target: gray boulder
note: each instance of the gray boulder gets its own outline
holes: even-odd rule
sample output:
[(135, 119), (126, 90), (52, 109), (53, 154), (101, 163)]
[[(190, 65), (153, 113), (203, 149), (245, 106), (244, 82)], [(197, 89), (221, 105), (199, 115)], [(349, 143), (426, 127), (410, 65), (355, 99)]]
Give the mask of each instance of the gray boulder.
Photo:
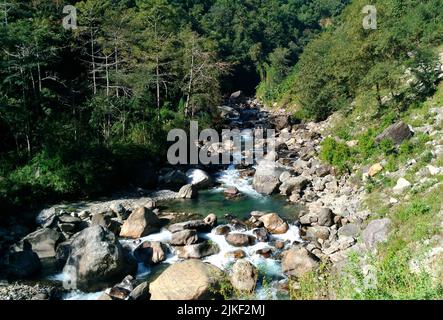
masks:
[(230, 244), (230, 245), (238, 247), (249, 246), (254, 244), (256, 239), (252, 236), (246, 234), (238, 233), (230, 233), (225, 236), (226, 241)]
[(142, 262), (146, 265), (152, 265), (160, 263), (166, 259), (167, 247), (163, 243), (155, 241), (145, 241), (137, 247), (134, 251), (134, 257), (138, 260), (136, 261)]
[(71, 244), (71, 251), (63, 271), (70, 277), (72, 287), (87, 290), (93, 290), (106, 287), (110, 281), (113, 281), (126, 275), (135, 272), (136, 268), (136, 262), (127, 256), (117, 238), (114, 234), (101, 226), (96, 225), (85, 229), (76, 235)]
[(148, 209), (144, 207), (140, 207), (133, 212), (124, 223), (121, 229), (120, 234), (121, 237), (131, 238), (135, 239), (146, 236), (150, 234), (155, 233), (159, 231), (162, 224), (161, 221), (153, 211)]
[(238, 259), (234, 264), (232, 268), (232, 274), (230, 278), (230, 281), (234, 289), (242, 292), (246, 292), (250, 293), (254, 291), (257, 283), (258, 275), (258, 271), (255, 266), (248, 261), (244, 259)]
[(318, 259), (303, 247), (295, 247), (282, 253), (282, 269), (284, 273), (290, 276), (300, 277), (307, 273), (315, 270), (319, 266)]
[(197, 197), (198, 193), (196, 189), (193, 185), (189, 184), (187, 184), (180, 188), (177, 197), (181, 199), (193, 199)]
[(215, 292), (223, 278), (223, 272), (218, 268), (195, 259), (191, 259), (183, 262), (175, 263), (170, 266), (154, 281), (150, 285), (151, 300), (207, 300), (215, 297)]
[(380, 143), (382, 140), (389, 139), (391, 140), (397, 145), (401, 144), (404, 140), (409, 139), (414, 134), (407, 124), (402, 121), (400, 121), (390, 126), (386, 129), (378, 136), (375, 139), (377, 143)]
[(200, 169), (191, 169), (186, 172), (187, 179), (187, 183), (190, 184), (198, 189), (210, 188), (213, 184), (212, 178), (209, 175), (209, 174), (204, 171)]
[(196, 231), (191, 229), (186, 229), (188, 230), (184, 230), (173, 233), (171, 239), (170, 244), (176, 246), (190, 245), (196, 243), (199, 239)]
[(182, 259), (199, 259), (219, 253), (220, 250), (217, 244), (207, 241), (203, 242), (197, 243), (196, 244), (186, 245), (187, 246), (177, 248), (178, 257)]
[(26, 241), (30, 245), (30, 249), (37, 254), (40, 259), (50, 259), (56, 257), (56, 249), (57, 245), (62, 239), (62, 235), (58, 232), (52, 229), (46, 228), (42, 228), (28, 235), (21, 240), (16, 246), (22, 249)]
[(387, 241), (389, 233), (389, 229), (391, 224), (391, 220), (387, 218), (383, 218), (385, 219), (380, 219), (371, 221), (363, 232), (362, 234), (363, 240), (367, 248), (370, 250), (374, 249), (378, 243)]

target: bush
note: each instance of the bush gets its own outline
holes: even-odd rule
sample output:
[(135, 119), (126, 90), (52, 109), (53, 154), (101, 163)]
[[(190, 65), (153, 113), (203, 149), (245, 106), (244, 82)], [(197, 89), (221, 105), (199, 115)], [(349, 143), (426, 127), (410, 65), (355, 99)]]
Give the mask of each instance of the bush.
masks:
[(339, 142), (332, 138), (328, 137), (321, 144), (320, 158), (335, 167), (341, 172), (349, 171), (351, 167), (352, 163), (352, 153), (349, 147), (344, 143)]

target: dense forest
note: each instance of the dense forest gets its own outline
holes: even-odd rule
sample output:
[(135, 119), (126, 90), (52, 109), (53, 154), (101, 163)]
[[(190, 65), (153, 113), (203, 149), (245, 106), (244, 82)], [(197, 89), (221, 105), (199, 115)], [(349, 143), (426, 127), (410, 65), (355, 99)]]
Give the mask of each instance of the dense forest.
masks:
[(398, 115), (412, 104), (416, 103), (431, 95), (436, 87), (438, 64), (438, 46), (443, 42), (443, 4), (442, 0), (430, 1), (395, 0), (385, 1), (370, 1), (377, 9), (377, 30), (363, 29), (362, 22), (364, 15), (362, 11), (368, 1), (356, 0), (346, 7), (335, 25), (328, 29), (308, 44), (300, 60), (287, 77), (278, 82), (264, 81), (260, 93), (263, 99), (273, 102), (278, 101), (283, 105), (295, 107), (301, 118), (324, 119), (334, 111), (349, 107), (359, 97), (364, 96), (371, 103), (375, 101), (382, 113), (387, 110), (396, 110)]
[(212, 109), (222, 102), (223, 95), (240, 89), (252, 95), (261, 80), (272, 78), (278, 83), (287, 75), (310, 39), (327, 27), (348, 1), (326, 1), (286, 0), (259, 1), (205, 0), (186, 1), (166, 0), (104, 0), (70, 1), (77, 11), (77, 28), (65, 30), (62, 25), (65, 3), (58, 1), (21, 1), (9, 0), (1, 2), (0, 54), (0, 200), (11, 205), (28, 205), (40, 201), (72, 196), (89, 196), (106, 192), (127, 185), (136, 173), (132, 169), (141, 162), (154, 163), (164, 161), (166, 131), (173, 127), (185, 127), (190, 118), (199, 119), (202, 126), (216, 121)]

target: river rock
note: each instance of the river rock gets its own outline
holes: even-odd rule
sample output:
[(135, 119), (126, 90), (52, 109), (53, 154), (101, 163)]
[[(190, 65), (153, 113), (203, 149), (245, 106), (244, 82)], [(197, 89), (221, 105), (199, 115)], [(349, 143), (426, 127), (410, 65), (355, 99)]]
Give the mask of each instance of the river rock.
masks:
[(178, 257), (182, 259), (199, 259), (219, 253), (219, 248), (217, 244), (207, 241), (202, 242), (177, 248)]
[(333, 225), (334, 221), (334, 216), (331, 209), (327, 208), (319, 207), (312, 207), (309, 213), (300, 217), (300, 223), (303, 225), (316, 225), (329, 227)]
[(217, 223), (217, 216), (215, 214), (211, 213), (203, 220), (206, 225), (211, 228), (215, 226)]
[(310, 181), (307, 177), (303, 176), (298, 176), (296, 177), (292, 177), (287, 179), (283, 182), (279, 188), (281, 194), (287, 196), (288, 196), (294, 192), (298, 192), (298, 193), (304, 189), (309, 185)]
[(363, 240), (367, 248), (370, 250), (374, 249), (378, 243), (384, 242), (388, 239), (390, 224), (391, 226), (391, 220), (387, 218), (383, 218), (385, 219), (380, 219), (371, 221), (363, 232), (362, 234)]
[(149, 292), (149, 283), (146, 281), (140, 284), (129, 294), (128, 299), (129, 300), (144, 301), (148, 300), (150, 295)]
[(37, 254), (40, 259), (50, 259), (56, 257), (56, 247), (58, 243), (62, 240), (62, 235), (58, 232), (52, 229), (46, 228), (42, 228), (28, 235), (21, 240), (17, 245), (18, 247), (23, 248), (24, 242), (26, 242), (31, 246), (30, 249)]
[(198, 195), (198, 193), (194, 186), (190, 184), (188, 184), (180, 188), (179, 192), (177, 197), (183, 199), (193, 199), (197, 197)]
[(319, 239), (323, 240), (327, 240), (329, 238), (330, 234), (330, 230), (328, 227), (322, 226), (315, 226), (311, 227), (307, 227), (304, 231), (303, 239), (309, 241), (318, 241)]
[(270, 122), (277, 130), (281, 130), (289, 126), (290, 124), (290, 115), (286, 114), (278, 114), (280, 115), (275, 115), (270, 117)]
[(124, 223), (121, 229), (120, 236), (122, 237), (135, 239), (146, 236), (159, 231), (162, 224), (159, 218), (150, 210), (144, 207), (140, 207), (133, 212)]
[(191, 221), (182, 222), (173, 224), (169, 226), (168, 227), (169, 231), (173, 233), (180, 231), (187, 230), (195, 230), (199, 232), (206, 232), (211, 230), (212, 226), (207, 224), (204, 220), (189, 220)]
[(231, 233), (227, 235), (226, 234), (225, 238), (228, 243), (233, 246), (240, 247), (253, 245), (255, 242), (255, 237), (246, 234), (238, 233)]
[(166, 259), (166, 254), (168, 250), (166, 246), (162, 243), (157, 241), (145, 241), (137, 247), (134, 251), (134, 256), (137, 260), (137, 261), (145, 263), (147, 265), (152, 265), (160, 263)]
[(218, 235), (225, 235), (232, 231), (231, 230), (230, 226), (226, 225), (220, 225), (222, 226), (217, 226), (214, 231), (215, 234)]
[(269, 160), (261, 160), (258, 165), (253, 179), (253, 187), (257, 192), (268, 195), (272, 194), (277, 190), (281, 183), (279, 178), (282, 172), (285, 171), (285, 168), (274, 162)]
[(268, 242), (269, 240), (269, 236), (268, 231), (264, 228), (256, 228), (258, 229), (254, 229), (253, 232), (254, 235), (257, 239), (257, 241), (262, 242)]
[(213, 184), (212, 178), (209, 175), (209, 174), (204, 171), (200, 169), (191, 169), (186, 172), (187, 179), (187, 183), (199, 189), (210, 188)]
[(108, 294), (113, 300), (125, 300), (130, 294), (133, 291), (135, 282), (133, 277), (130, 274), (123, 279), (123, 281), (116, 285), (111, 288)]
[(196, 243), (199, 239), (196, 231), (191, 229), (187, 229), (187, 230), (178, 231), (173, 233), (171, 239), (170, 244), (176, 246), (190, 245)]
[(282, 253), (282, 269), (284, 273), (290, 276), (300, 277), (307, 273), (315, 270), (319, 266), (318, 259), (309, 252), (303, 247), (295, 247)]
[(223, 272), (215, 266), (202, 262), (199, 260), (192, 259), (173, 264), (166, 269), (157, 279), (150, 284), (150, 288), (151, 300), (206, 300), (214, 297), (214, 291), (223, 277)]
[(224, 196), (228, 199), (233, 199), (238, 197), (242, 195), (240, 194), (239, 190), (235, 187), (229, 187), (224, 190)]
[(396, 145), (400, 145), (404, 140), (408, 139), (413, 136), (413, 131), (411, 130), (407, 124), (402, 121), (399, 121), (386, 129), (379, 135), (378, 135), (375, 140), (378, 144), (379, 143), (383, 140), (387, 139), (391, 139)]
[(267, 214), (260, 217), (259, 220), (263, 222), (264, 226), (269, 233), (274, 234), (283, 234), (287, 232), (289, 228), (288, 224), (281, 218), (275, 213), (269, 213), (271, 214)]
[(273, 252), (271, 248), (267, 247), (267, 248), (260, 249), (256, 251), (256, 254), (260, 255), (265, 258), (270, 258)]
[(356, 238), (358, 235), (360, 231), (360, 226), (354, 223), (350, 223), (341, 227), (338, 231), (338, 235), (341, 236), (352, 237)]
[(96, 288), (103, 288), (108, 282), (132, 273), (136, 271), (136, 264), (135, 260), (129, 259), (115, 235), (101, 226), (96, 225), (85, 229), (76, 235), (71, 244), (71, 252), (63, 271), (68, 275), (72, 282), (71, 285), (76, 288), (82, 289), (93, 290)]
[(230, 278), (231, 283), (234, 289), (242, 292), (246, 292), (250, 293), (254, 291), (257, 283), (258, 275), (258, 271), (255, 266), (248, 261), (244, 259), (240, 259), (235, 262), (232, 268), (232, 274)]
[(243, 258), (247, 255), (246, 254), (242, 249), (236, 249), (238, 250), (231, 251), (226, 253), (225, 256), (227, 258), (233, 259), (235, 260)]

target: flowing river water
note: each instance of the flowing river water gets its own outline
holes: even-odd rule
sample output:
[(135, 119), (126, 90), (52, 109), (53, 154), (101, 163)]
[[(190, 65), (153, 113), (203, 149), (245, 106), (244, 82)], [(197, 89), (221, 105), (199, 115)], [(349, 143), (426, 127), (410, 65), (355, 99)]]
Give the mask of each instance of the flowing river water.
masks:
[[(286, 278), (283, 274), (280, 260), (270, 257), (266, 258), (256, 252), (261, 249), (272, 248), (271, 243), (277, 239), (291, 243), (296, 242), (302, 242), (296, 222), (298, 215), (299, 209), (296, 205), (288, 203), (284, 196), (265, 196), (256, 192), (252, 186), (252, 178), (242, 176), (233, 163), (224, 170), (212, 176), (217, 183), (215, 188), (200, 191), (197, 199), (185, 200), (169, 200), (159, 204), (169, 212), (180, 212), (196, 214), (203, 216), (212, 213), (217, 215), (219, 224), (229, 224), (226, 214), (242, 221), (247, 220), (251, 211), (275, 212), (289, 222), (289, 229), (285, 234), (271, 235), (268, 242), (258, 242), (254, 245), (243, 247), (234, 247), (227, 243), (223, 235), (216, 235), (213, 230), (209, 233), (200, 233), (199, 237), (213, 242), (220, 248), (220, 253), (201, 259), (227, 271), (235, 261), (234, 257), (228, 253), (241, 249), (245, 254), (245, 258), (255, 265), (259, 271), (260, 275), (254, 299), (280, 299), (284, 298), (277, 289), (280, 283), (284, 283)], [(151, 267), (146, 267), (143, 263), (139, 264), (136, 278), (142, 280), (154, 280), (167, 266), (180, 260), (174, 251), (173, 247), (169, 246), (169, 253), (166, 260), (161, 264)], [(165, 228), (158, 233), (142, 238), (138, 241), (121, 239), (121, 243), (134, 248), (143, 241), (159, 241), (167, 244), (171, 238), (171, 232)], [(97, 299), (104, 291), (89, 293), (72, 290), (63, 298), (70, 300), (90, 300)], [(223, 192), (226, 187), (235, 187), (241, 192), (242, 196), (234, 199), (226, 199)], [(66, 280), (66, 275), (60, 274), (50, 275), (47, 280), (59, 282)], [(242, 230), (237, 227), (236, 232), (252, 235), (252, 230)]]

